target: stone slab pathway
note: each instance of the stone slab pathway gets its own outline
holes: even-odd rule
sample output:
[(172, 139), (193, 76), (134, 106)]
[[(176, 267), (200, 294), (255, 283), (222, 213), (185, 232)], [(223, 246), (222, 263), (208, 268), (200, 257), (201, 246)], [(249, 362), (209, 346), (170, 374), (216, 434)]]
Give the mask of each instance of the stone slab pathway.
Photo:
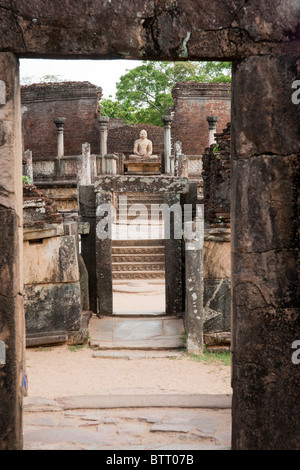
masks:
[[(215, 397), (211, 396), (198, 397), (198, 404), (202, 402), (206, 407), (193, 407), (183, 408), (175, 405), (181, 403), (182, 397), (173, 397), (174, 407), (168, 403), (168, 398), (157, 397), (159, 406), (155, 406), (155, 397), (152, 397), (152, 406), (145, 406), (146, 402), (140, 401), (140, 407), (126, 407), (131, 397), (106, 397), (111, 403), (111, 408), (97, 407), (97, 402), (102, 403), (101, 397), (97, 397), (90, 401), (93, 408), (80, 408), (89, 402), (90, 397), (85, 397), (66, 397), (62, 399), (52, 400), (37, 398), (25, 398), (24, 409), (24, 450), (160, 450), (176, 450), (180, 451), (199, 450), (230, 450), (231, 432), (231, 413), (228, 396)], [(224, 408), (214, 408), (223, 403)]]

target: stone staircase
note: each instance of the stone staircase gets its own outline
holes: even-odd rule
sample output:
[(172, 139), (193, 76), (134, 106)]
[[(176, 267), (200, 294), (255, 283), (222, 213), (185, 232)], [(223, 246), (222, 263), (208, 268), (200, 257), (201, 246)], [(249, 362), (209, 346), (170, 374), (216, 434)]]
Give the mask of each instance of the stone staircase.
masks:
[(112, 248), (112, 267), (113, 279), (163, 279), (165, 275), (165, 265), (164, 242), (163, 240), (114, 240)]
[[(165, 275), (165, 249), (163, 237), (163, 225), (162, 214), (158, 212), (156, 205), (164, 204), (163, 197), (159, 194), (131, 193), (125, 193), (119, 198), (116, 213), (116, 218), (115, 229), (121, 237), (113, 237), (112, 246), (112, 271), (114, 280), (127, 279), (163, 279)], [(132, 239), (132, 231), (130, 238), (127, 232), (135, 219), (137, 222), (139, 231), (137, 239)], [(135, 213), (136, 204), (143, 204), (143, 211)], [(152, 237), (158, 235), (158, 239)]]

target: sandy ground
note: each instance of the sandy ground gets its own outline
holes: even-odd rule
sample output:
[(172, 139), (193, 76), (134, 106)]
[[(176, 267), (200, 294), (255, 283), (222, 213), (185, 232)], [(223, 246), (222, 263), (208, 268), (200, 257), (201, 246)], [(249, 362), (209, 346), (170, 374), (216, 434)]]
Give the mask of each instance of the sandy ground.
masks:
[[(73, 350), (66, 345), (58, 346), (26, 349), (26, 371), (28, 379), (28, 396), (35, 397), (55, 398), (64, 396), (85, 395), (156, 394), (222, 394), (232, 393), (230, 382), (230, 366), (226, 366), (221, 363), (213, 363), (197, 362), (186, 356), (174, 359), (167, 358), (135, 359), (110, 359), (93, 357), (94, 350), (87, 346)], [(157, 280), (147, 281), (120, 281), (114, 283), (114, 301), (115, 311), (133, 314), (151, 309), (152, 313), (164, 311), (164, 281)]]
[(93, 350), (87, 347), (73, 351), (65, 345), (49, 348), (26, 348), (26, 369), (28, 380), (28, 396), (36, 397), (54, 398), (63, 396), (86, 395), (155, 394), (200, 394), (205, 393), (216, 394), (231, 393), (230, 380), (230, 367), (218, 363), (212, 364), (201, 362), (197, 362), (187, 357), (172, 359), (165, 358), (143, 359), (106, 359), (93, 357)]

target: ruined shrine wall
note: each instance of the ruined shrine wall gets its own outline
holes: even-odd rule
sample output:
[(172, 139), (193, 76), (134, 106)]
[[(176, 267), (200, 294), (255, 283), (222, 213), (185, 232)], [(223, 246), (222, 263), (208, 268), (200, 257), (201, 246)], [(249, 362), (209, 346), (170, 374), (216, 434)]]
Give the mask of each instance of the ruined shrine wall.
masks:
[(57, 130), (54, 121), (54, 117), (66, 117), (64, 128), (64, 155), (77, 155), (81, 154), (83, 143), (87, 142), (91, 143), (91, 152), (98, 155), (100, 146), (99, 129), (97, 119), (98, 101), (101, 96), (102, 89), (87, 82), (65, 82), (63, 83), (47, 83), (24, 86), (21, 89), (22, 117), (23, 149), (33, 151), (33, 158), (55, 156), (57, 155)]
[(231, 164), (231, 127), (229, 122), (221, 133), (216, 133), (216, 140), (217, 148), (213, 145), (205, 149), (203, 156), (203, 166), (204, 194), (204, 203), (205, 221), (207, 225), (212, 228), (230, 228), (230, 212)]
[(176, 84), (173, 88), (172, 92), (174, 103), (173, 110), (174, 114), (171, 131), (172, 135), (172, 142), (178, 141), (182, 142), (182, 149), (184, 154), (189, 155), (202, 155), (205, 149), (209, 144), (209, 129), (206, 117), (210, 115), (215, 115), (219, 117), (217, 124), (216, 131), (220, 133), (230, 120), (231, 108), (231, 85), (227, 83), (211, 83), (184, 82)]

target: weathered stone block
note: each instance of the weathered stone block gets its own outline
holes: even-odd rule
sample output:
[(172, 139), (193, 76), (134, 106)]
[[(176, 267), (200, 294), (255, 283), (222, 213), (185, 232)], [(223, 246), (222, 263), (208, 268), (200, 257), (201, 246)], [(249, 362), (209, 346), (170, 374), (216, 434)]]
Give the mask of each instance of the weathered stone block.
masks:
[(205, 241), (204, 244), (204, 266), (203, 264), (204, 274), (203, 272), (204, 279), (230, 279), (231, 273), (231, 244), (228, 242), (223, 242)]
[(2, 80), (0, 80), (0, 105), (5, 105), (6, 103), (6, 89), (5, 82)]
[(95, 191), (130, 192), (141, 192), (158, 193), (162, 194), (170, 192), (179, 193), (188, 193), (189, 189), (189, 182), (188, 178), (178, 178), (163, 176), (114, 176), (110, 177), (98, 177), (95, 182)]
[(28, 241), (24, 242), (24, 284), (37, 284), (66, 283), (79, 281), (79, 271), (78, 266), (77, 253), (74, 236), (62, 236), (45, 239)]
[[(234, 76), (232, 84), (233, 92), (233, 108), (232, 119), (234, 124), (232, 130), (233, 151), (232, 158), (247, 158), (252, 155), (262, 154), (287, 155), (299, 152), (300, 116), (300, 107), (292, 104), (292, 85), (297, 75), (297, 68), (300, 62), (300, 54), (296, 55), (287, 55), (249, 58), (244, 61), (234, 65)], [(258, 187), (254, 187), (253, 191), (259, 191)], [(265, 170), (265, 177), (268, 178), (268, 174)], [(257, 79), (253, 80), (254, 75)]]
[(24, 293), (25, 318), (26, 324), (26, 333), (32, 334), (37, 333), (46, 333), (58, 331), (64, 331), (69, 332), (81, 330), (81, 298), (80, 287), (79, 283), (73, 283), (34, 285), (29, 285), (25, 286)]
[(225, 331), (231, 331), (231, 284), (230, 279), (204, 279), (204, 292), (203, 296), (204, 310), (204, 324), (203, 328), (204, 332)]

